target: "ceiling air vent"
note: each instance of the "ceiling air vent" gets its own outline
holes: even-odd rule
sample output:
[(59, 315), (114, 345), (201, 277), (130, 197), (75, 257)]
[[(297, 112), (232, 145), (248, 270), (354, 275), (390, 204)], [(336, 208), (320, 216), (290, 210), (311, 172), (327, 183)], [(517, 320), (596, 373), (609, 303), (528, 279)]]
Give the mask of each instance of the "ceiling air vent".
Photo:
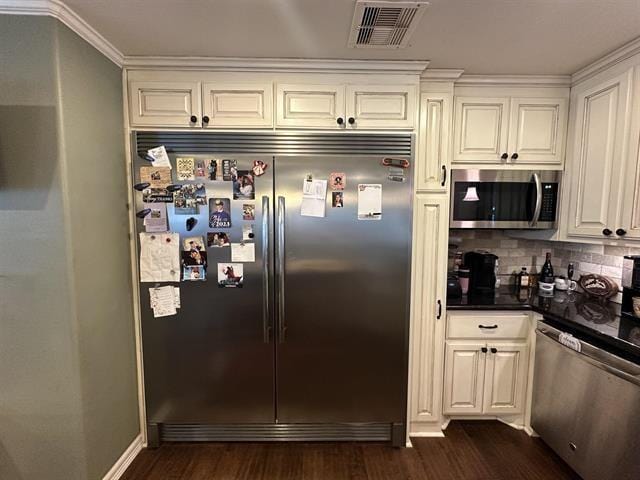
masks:
[(356, 48), (404, 48), (407, 44), (410, 37), (417, 26), (429, 2), (417, 1), (369, 1), (357, 0), (349, 40), (349, 47)]

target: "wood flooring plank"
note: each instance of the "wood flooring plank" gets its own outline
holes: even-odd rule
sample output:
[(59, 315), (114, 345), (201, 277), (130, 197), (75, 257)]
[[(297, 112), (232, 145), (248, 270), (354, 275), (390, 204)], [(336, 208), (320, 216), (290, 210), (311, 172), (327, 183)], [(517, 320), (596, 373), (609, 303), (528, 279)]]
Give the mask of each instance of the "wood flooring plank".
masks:
[(413, 449), (397, 449), (385, 444), (348, 442), (324, 443), (207, 443), (199, 444), (177, 443), (163, 444), (159, 449), (143, 449), (124, 474), (121, 480), (541, 480), (579, 480), (578, 476), (538, 438), (533, 438), (497, 421), (452, 421), (446, 431), (444, 438), (412, 438)]

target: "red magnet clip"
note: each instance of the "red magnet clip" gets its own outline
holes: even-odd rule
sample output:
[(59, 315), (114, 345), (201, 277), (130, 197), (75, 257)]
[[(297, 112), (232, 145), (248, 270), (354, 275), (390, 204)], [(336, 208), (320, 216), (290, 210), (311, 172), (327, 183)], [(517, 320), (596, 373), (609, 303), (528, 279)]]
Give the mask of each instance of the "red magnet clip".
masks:
[(409, 168), (410, 164), (409, 160), (404, 159), (384, 158), (381, 163), (385, 166), (390, 167)]

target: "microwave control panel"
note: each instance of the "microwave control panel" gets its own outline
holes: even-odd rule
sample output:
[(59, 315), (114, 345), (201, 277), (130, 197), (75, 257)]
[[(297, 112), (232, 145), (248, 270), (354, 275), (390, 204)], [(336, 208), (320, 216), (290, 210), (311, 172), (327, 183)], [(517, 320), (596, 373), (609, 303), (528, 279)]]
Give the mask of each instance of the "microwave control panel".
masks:
[(543, 221), (554, 222), (556, 219), (556, 214), (558, 194), (558, 183), (542, 183), (542, 200), (539, 221)]

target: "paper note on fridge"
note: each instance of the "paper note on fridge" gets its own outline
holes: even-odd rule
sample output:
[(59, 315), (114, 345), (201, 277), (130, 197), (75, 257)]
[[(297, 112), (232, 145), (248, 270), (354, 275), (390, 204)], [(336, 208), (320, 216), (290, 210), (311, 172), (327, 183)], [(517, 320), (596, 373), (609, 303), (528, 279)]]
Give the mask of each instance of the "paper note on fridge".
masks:
[(164, 146), (159, 147), (148, 150), (148, 154), (154, 159), (152, 163), (153, 167), (165, 167), (172, 168), (170, 160), (168, 155)]
[(327, 180), (305, 180), (303, 183), (303, 196), (301, 206), (301, 216), (321, 217), (325, 217), (326, 198), (327, 186)]
[(358, 184), (358, 208), (357, 212), (359, 220), (380, 220), (382, 216), (382, 184)]
[(180, 282), (180, 245), (178, 233), (140, 233), (140, 282)]
[(180, 308), (180, 301), (179, 290), (177, 287), (167, 286), (162, 287), (149, 288), (150, 300), (150, 305), (153, 310), (154, 318), (169, 316), (177, 314), (177, 308)]
[(255, 262), (255, 243), (231, 243), (231, 262)]
[(143, 222), (146, 232), (167, 232), (167, 218), (166, 203), (143, 203), (143, 208), (152, 210), (145, 218)]

